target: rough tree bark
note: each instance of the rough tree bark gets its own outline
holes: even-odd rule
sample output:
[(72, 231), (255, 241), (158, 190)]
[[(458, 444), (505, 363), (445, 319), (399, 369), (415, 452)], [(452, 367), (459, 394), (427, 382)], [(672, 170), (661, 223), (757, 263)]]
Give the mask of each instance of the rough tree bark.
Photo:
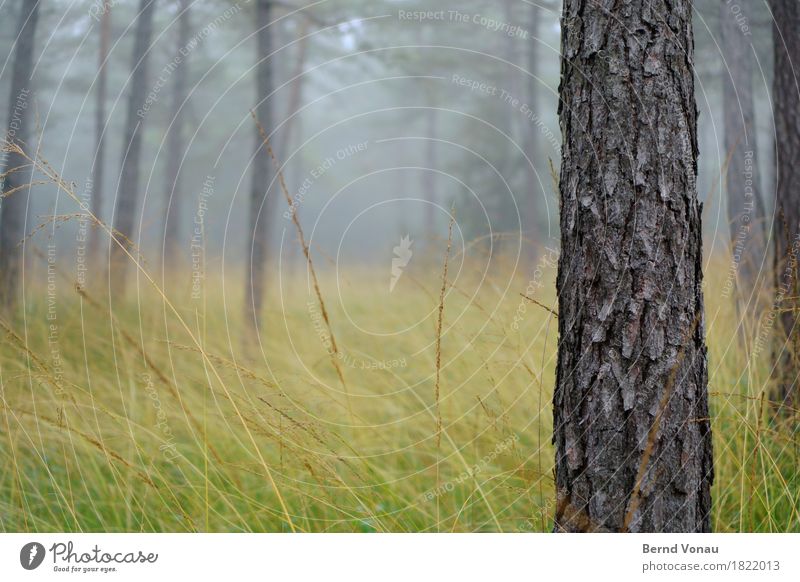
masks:
[(180, 178), (180, 168), (185, 151), (184, 128), (184, 112), (188, 89), (188, 69), (187, 56), (180, 53), (188, 45), (191, 34), (190, 9), (190, 0), (180, 0), (178, 22), (178, 46), (177, 55), (182, 57), (175, 71), (171, 105), (169, 134), (167, 139), (164, 226), (164, 235), (162, 259), (165, 270), (176, 267), (179, 250), (179, 242), (182, 231), (179, 218), (183, 196), (182, 186)]
[[(247, 278), (245, 288), (245, 324), (251, 331), (257, 331), (261, 316), (266, 285), (265, 279), (268, 256), (268, 226), (273, 213), (274, 200), (268, 196), (268, 190), (273, 174), (273, 165), (263, 144), (263, 140), (257, 127), (255, 133), (255, 157), (253, 161), (253, 169), (249, 211), (248, 248), (249, 267), (246, 271)], [(271, 44), (272, 32), (270, 28), (272, 4), (269, 0), (257, 0), (256, 7), (257, 64), (256, 69), (256, 115), (260, 124), (268, 133), (273, 126), (271, 96), (273, 90)]]
[[(20, 244), (25, 235), (26, 210), (29, 196), (26, 177), (31, 175), (22, 168), (28, 162), (20, 155), (9, 152), (2, 170), (5, 176), (2, 180), (2, 198), (0, 202), (0, 305), (9, 311), (17, 303), (23, 257), (23, 250)], [(30, 154), (33, 105), (30, 100), (32, 94), (31, 77), (33, 66), (35, 32), (38, 19), (39, 2), (23, 1), (20, 11), (11, 84), (6, 141), (16, 144)]]
[[(106, 121), (105, 104), (107, 93), (107, 70), (106, 63), (109, 54), (111, 27), (111, 12), (112, 6), (110, 0), (104, 0), (100, 23), (100, 33), (98, 59), (98, 70), (95, 115), (96, 148), (93, 166), (91, 206), (92, 215), (102, 220), (105, 159), (105, 128)], [(97, 265), (99, 256), (101, 236), (99, 229), (93, 228), (90, 235), (89, 248), (89, 259), (93, 265)]]
[(727, 194), (727, 208), (734, 261), (733, 266), (737, 273), (739, 293), (746, 303), (754, 291), (759, 272), (763, 268), (766, 246), (764, 205), (760, 194), (755, 119), (753, 96), (753, 77), (754, 59), (750, 29), (743, 29), (740, 25), (747, 22), (741, 12), (733, 13), (730, 0), (720, 0), (720, 23), (722, 47), (726, 68), (722, 70), (724, 130), (724, 152), (726, 159), (725, 187)]
[(798, 66), (800, 62), (800, 4), (795, 0), (769, 0), (773, 16), (774, 66), (773, 93), (775, 137), (775, 179), (777, 222), (775, 226), (775, 305), (781, 310), (780, 319), (783, 337), (778, 349), (776, 370), (777, 392), (774, 399), (788, 401), (794, 391), (798, 373), (797, 360), (800, 356), (797, 352), (798, 334), (796, 305), (790, 305), (786, 298), (798, 296), (798, 272), (797, 263), (800, 246), (800, 197), (797, 190), (800, 178), (800, 81)]
[(559, 298), (559, 349), (554, 404), (557, 498), (556, 531), (700, 532), (710, 530), (710, 487), (713, 477), (704, 335), (701, 260), (701, 206), (696, 194), (697, 153), (691, 8), (690, 0), (637, 0), (605, 6), (580, 0), (566, 0), (562, 17), (562, 63), (559, 111), (563, 140), (560, 192), (561, 253), (557, 283)]
[[(126, 118), (126, 128), (124, 136), (122, 165), (119, 190), (117, 195), (114, 219), (114, 227), (118, 241), (125, 246), (134, 241), (134, 226), (138, 203), (139, 191), (139, 176), (142, 140), (147, 109), (146, 101), (149, 90), (148, 85), (148, 63), (153, 24), (153, 16), (156, 0), (140, 0), (136, 26)], [(112, 242), (110, 267), (112, 288), (117, 293), (122, 293), (126, 288), (127, 256), (118, 244)]]

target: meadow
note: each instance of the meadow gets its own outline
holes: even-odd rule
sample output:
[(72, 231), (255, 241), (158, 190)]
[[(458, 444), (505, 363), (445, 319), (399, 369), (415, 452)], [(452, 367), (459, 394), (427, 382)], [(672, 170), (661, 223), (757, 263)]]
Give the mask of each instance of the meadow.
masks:
[[(512, 261), (499, 261), (490, 269), (455, 250), (443, 295), (441, 261), (413, 260), (393, 291), (387, 289), (388, 269), (319, 267), (319, 285), (330, 327), (305, 268), (282, 269), (273, 281), (257, 335), (245, 331), (239, 272), (206, 277), (199, 296), (188, 274), (155, 287), (140, 274), (130, 295), (109, 302), (107, 288), (77, 289), (69, 273), (46, 268), (46, 256), (38, 257), (41, 276), (26, 288), (26, 301), (13, 318), (1, 319), (0, 374), (0, 531), (219, 532), (526, 532), (551, 531), (555, 507), (551, 406), (557, 343), (556, 256), (542, 246), (527, 272)], [(797, 416), (775, 419), (769, 406), (771, 359), (768, 351), (753, 350), (762, 322), (739, 316), (734, 300), (723, 293), (729, 259), (714, 256), (706, 264), (706, 322), (715, 464), (713, 529), (717, 531), (800, 531)], [(745, 334), (736, 332), (741, 318)]]

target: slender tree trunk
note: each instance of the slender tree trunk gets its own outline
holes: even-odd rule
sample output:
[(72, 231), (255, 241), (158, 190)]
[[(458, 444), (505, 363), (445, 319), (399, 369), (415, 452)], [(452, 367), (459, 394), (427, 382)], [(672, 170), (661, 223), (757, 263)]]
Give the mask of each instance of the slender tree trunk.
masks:
[(426, 202), (425, 207), (425, 225), (426, 237), (434, 244), (436, 239), (436, 216), (437, 212), (436, 205), (439, 199), (438, 190), (438, 176), (436, 172), (438, 168), (438, 153), (437, 112), (436, 106), (432, 103), (425, 111), (426, 129), (426, 136), (425, 159), (423, 163), (422, 186)]
[[(249, 213), (248, 250), (249, 266), (247, 270), (245, 305), (245, 321), (248, 328), (253, 331), (257, 331), (261, 316), (266, 285), (265, 279), (268, 256), (268, 228), (272, 215), (273, 200), (268, 197), (268, 189), (273, 175), (272, 164), (258, 129), (255, 129), (255, 157), (253, 161), (253, 169)], [(273, 126), (271, 103), (273, 88), (271, 54), (271, 38), (272, 32), (270, 28), (272, 3), (268, 0), (257, 0), (256, 7), (257, 64), (256, 69), (256, 115), (263, 128), (269, 132)]]
[[(535, 247), (531, 244), (537, 237), (537, 210), (543, 199), (540, 183), (540, 176), (537, 172), (545, 167), (542, 159), (542, 149), (539, 141), (540, 131), (534, 119), (526, 119), (527, 125), (525, 136), (526, 151), (531, 161), (531, 167), (527, 168), (529, 190), (526, 200), (520, 205), (523, 210), (523, 231), (529, 247)], [(532, 3), (527, 9), (529, 14), (527, 57), (527, 67), (529, 75), (525, 77), (527, 81), (527, 104), (530, 112), (538, 116), (540, 112), (538, 82), (536, 78), (539, 74), (539, 66), (538, 41), (534, 38), (538, 36), (540, 13), (540, 8)], [(527, 254), (529, 261), (535, 257), (536, 252), (531, 252)]]
[[(425, 97), (426, 106), (423, 113), (423, 129), (425, 138), (424, 147), (419, 151), (423, 157), (419, 165), (421, 169), (419, 188), (421, 192), (421, 198), (426, 201), (422, 210), (422, 222), (424, 230), (424, 237), (429, 249), (433, 249), (436, 242), (436, 205), (438, 201), (438, 177), (435, 172), (438, 168), (438, 151), (439, 147), (437, 142), (438, 106), (435, 89), (430, 86), (430, 81), (422, 79), (421, 84), (422, 93)], [(415, 27), (415, 40), (418, 45), (425, 46), (435, 32), (426, 24)]]
[(298, 45), (298, 50), (293, 69), (289, 72), (291, 76), (290, 93), (288, 98), (283, 134), (278, 151), (284, 161), (288, 159), (294, 133), (295, 125), (299, 125), (298, 112), (302, 104), (303, 85), (305, 80), (304, 70), (308, 49), (308, 41), (307, 34), (310, 26), (307, 20), (303, 20), (298, 35), (300, 39)]
[[(521, 167), (523, 179), (527, 176), (526, 168), (520, 162), (520, 157), (516, 145), (525, 142), (525, 125), (520, 121), (524, 117), (519, 105), (514, 105), (501, 101), (506, 120), (501, 127), (508, 137), (497, 135), (502, 144), (502, 149), (500, 169), (511, 190), (511, 199), (506, 199), (506, 193), (502, 192), (500, 197), (498, 226), (501, 231), (517, 229), (522, 240), (526, 235), (526, 210), (528, 194), (527, 187), (520, 184), (519, 171)], [(515, 67), (519, 65), (518, 37), (503, 35), (503, 57), (506, 62), (502, 65), (504, 73), (503, 79), (504, 89), (514, 99), (522, 103), (525, 98), (523, 93), (525, 84), (521, 71)], [(514, 241), (500, 238), (493, 242), (495, 256), (501, 255), (504, 251), (512, 254), (528, 247), (520, 239), (518, 248), (514, 248)], [(516, 24), (518, 20), (514, 6), (519, 0), (503, 0), (504, 18), (506, 22)], [(514, 202), (520, 212), (519, 219), (514, 208)]]
[[(294, 274), (299, 272), (306, 267), (306, 261), (300, 244), (295, 238), (295, 234), (289, 231), (289, 237), (285, 244), (287, 245), (287, 250), (285, 260), (286, 266), (290, 273)], [(298, 188), (303, 181), (305, 166), (302, 149), (293, 158), (291, 166), (291, 183), (293, 188)], [(302, 143), (303, 135), (303, 121), (302, 116), (297, 115), (292, 126), (291, 137), (291, 141), (287, 144), (289, 148), (293, 148)]]
[[(148, 62), (156, 0), (140, 0), (136, 29), (131, 69), (132, 70), (127, 107), (126, 128), (124, 136), (122, 169), (114, 219), (114, 227), (118, 240), (124, 245), (128, 245), (134, 241), (134, 227), (139, 195), (139, 178), (142, 138), (147, 110), (146, 98), (149, 92), (148, 81)], [(126, 288), (127, 256), (117, 244), (111, 243), (111, 279), (112, 287), (116, 293), (122, 293)]]
[(183, 194), (180, 176), (180, 168), (185, 151), (184, 128), (184, 117), (185, 103), (188, 92), (188, 67), (187, 56), (181, 56), (181, 51), (188, 45), (191, 34), (190, 9), (190, 0), (180, 0), (178, 23), (178, 54), (182, 58), (174, 73), (174, 87), (172, 97), (168, 143), (166, 166), (164, 244), (162, 261), (166, 271), (177, 266), (179, 243), (182, 230), (180, 217)]
[(560, 182), (562, 247), (557, 284), (559, 296), (559, 349), (554, 404), (557, 498), (556, 531), (702, 532), (710, 529), (710, 487), (713, 477), (702, 294), (701, 205), (696, 196), (697, 152), (691, 1), (639, 0), (607, 7), (581, 0), (566, 0), (562, 20), (562, 70), (559, 113), (564, 140)]
[[(293, 70), (290, 74), (292, 79), (291, 87), (287, 105), (286, 121), (283, 126), (284, 131), (279, 151), (283, 160), (288, 160), (292, 149), (302, 141), (302, 117), (299, 113), (302, 103), (305, 78), (304, 71), (308, 53), (309, 40), (307, 36), (311, 25), (307, 19), (303, 19), (298, 34), (300, 40)], [(287, 271), (294, 272), (295, 267), (299, 266), (304, 259), (300, 244), (295, 243), (291, 237), (283, 260)], [(290, 187), (297, 188), (301, 182), (304, 169), (302, 151), (298, 155), (292, 156)], [(288, 38), (284, 44), (289, 43)]]
[[(26, 212), (29, 195), (26, 178), (30, 173), (21, 168), (28, 163), (21, 155), (9, 153), (3, 168), (6, 177), (2, 182), (2, 198), (0, 202), (0, 305), (10, 311), (16, 303), (19, 290), (23, 256), (22, 240), (26, 229)], [(39, 2), (23, 1), (19, 15), (16, 45), (11, 84), (6, 140), (17, 145), (31, 155), (32, 117), (33, 112), (31, 75), (33, 67), (35, 32), (38, 19)]]
[(776, 175), (775, 180), (777, 223), (775, 227), (775, 268), (776, 308), (780, 310), (780, 321), (784, 340), (778, 348), (776, 372), (778, 383), (776, 399), (788, 401), (793, 399), (792, 395), (796, 388), (798, 369), (798, 344), (800, 336), (796, 327), (798, 321), (797, 304), (791, 304), (789, 298), (798, 296), (798, 271), (797, 264), (800, 247), (800, 196), (798, 189), (800, 178), (800, 75), (797, 68), (800, 61), (800, 4), (795, 0), (769, 0), (773, 15), (774, 67), (773, 93), (775, 136), (776, 143), (775, 156)]
[(738, 287), (742, 298), (746, 303), (754, 291), (758, 275), (763, 266), (766, 244), (764, 229), (765, 213), (760, 193), (756, 136), (755, 113), (753, 98), (753, 49), (749, 29), (741, 30), (742, 12), (732, 13), (730, 0), (720, 0), (720, 22), (722, 46), (726, 67), (722, 72), (723, 83), (724, 147), (727, 164), (725, 178), (729, 224), (734, 261), (733, 266), (738, 273)]
[[(519, 40), (513, 36), (505, 35), (503, 39), (504, 44), (503, 57), (507, 62), (503, 67), (506, 73), (505, 78), (506, 88), (513, 98), (523, 100), (520, 80), (521, 72), (516, 68), (518, 53), (517, 48)], [(505, 104), (507, 119), (506, 131), (511, 139), (515, 141), (516, 129), (520, 126), (519, 121), (520, 112), (518, 108)], [(505, 21), (509, 23), (514, 23), (518, 22), (514, 7), (518, 0), (504, 0), (503, 4)], [(517, 157), (514, 146), (506, 148), (510, 154), (504, 158), (511, 161)], [(512, 162), (508, 167), (512, 172), (516, 165)], [(509, 181), (512, 176), (508, 176)]]
[[(106, 63), (109, 53), (111, 29), (111, 10), (112, 6), (109, 0), (104, 0), (100, 24), (100, 37), (98, 59), (98, 72), (95, 115), (96, 149), (93, 167), (91, 207), (92, 214), (99, 219), (102, 219), (105, 164), (105, 140), (104, 136), (106, 120), (105, 105), (107, 93), (107, 70)], [(97, 266), (99, 256), (101, 233), (97, 228), (92, 228), (89, 244), (89, 260), (92, 265)]]

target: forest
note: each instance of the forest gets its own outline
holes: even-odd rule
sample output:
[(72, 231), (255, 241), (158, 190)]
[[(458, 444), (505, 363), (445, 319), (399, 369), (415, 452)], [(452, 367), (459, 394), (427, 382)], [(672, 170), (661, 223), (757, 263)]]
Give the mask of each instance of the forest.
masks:
[(0, 409), (0, 532), (800, 532), (800, 301), (800, 2), (794, 0), (4, 0), (0, 1)]

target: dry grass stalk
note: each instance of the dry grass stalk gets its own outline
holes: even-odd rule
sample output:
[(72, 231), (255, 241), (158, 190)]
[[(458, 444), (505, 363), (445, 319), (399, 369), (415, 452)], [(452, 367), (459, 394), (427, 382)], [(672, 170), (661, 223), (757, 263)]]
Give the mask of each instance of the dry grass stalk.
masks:
[(321, 310), (321, 314), (326, 325), (330, 338), (331, 348), (330, 353), (332, 362), (344, 390), (348, 409), (352, 420), (353, 416), (349, 393), (342, 369), (339, 362), (340, 354), (323, 297), (320, 288), (308, 245), (305, 239), (304, 232), (297, 216), (293, 200), (286, 186), (282, 170), (271, 146), (268, 135), (256, 116), (255, 112), (251, 110), (251, 115), (258, 129), (259, 134), (276, 170), (280, 188), (287, 202), (292, 218), (312, 279), (314, 289)]
[(558, 315), (557, 311), (522, 293), (519, 293), (521, 297), (548, 311), (553, 315), (557, 317)]
[(436, 362), (435, 385), (434, 389), (435, 395), (436, 419), (436, 437), (437, 449), (441, 444), (442, 421), (440, 403), (440, 386), (441, 364), (441, 339), (443, 323), (444, 307), (444, 303), (447, 286), (448, 266), (449, 258), (452, 246), (452, 232), (454, 221), (454, 214), (451, 209), (451, 215), (448, 227), (448, 233), (447, 246), (443, 264), (442, 283), (440, 293), (438, 311), (435, 356)]

